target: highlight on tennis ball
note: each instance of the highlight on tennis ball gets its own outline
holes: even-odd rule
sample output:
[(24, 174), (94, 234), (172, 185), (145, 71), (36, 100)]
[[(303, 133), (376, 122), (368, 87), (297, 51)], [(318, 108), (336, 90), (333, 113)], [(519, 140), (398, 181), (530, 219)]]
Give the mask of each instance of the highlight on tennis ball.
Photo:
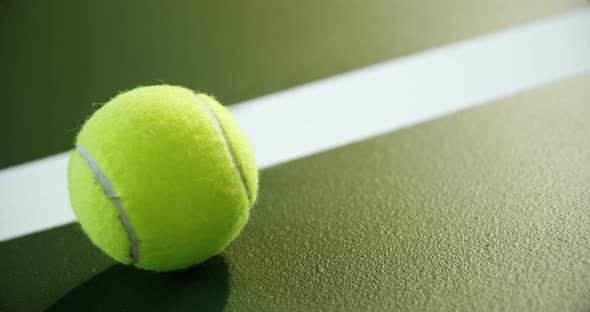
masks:
[(252, 149), (245, 135), (227, 110), (214, 97), (177, 86), (159, 85), (138, 88), (119, 94), (95, 112), (84, 124), (75, 141), (75, 149), (71, 152), (67, 177), (72, 208), (83, 230), (94, 244), (117, 261), (144, 269), (158, 271), (168, 271), (182, 269), (198, 264), (219, 253), (236, 237), (245, 225), (258, 192), (258, 173)]

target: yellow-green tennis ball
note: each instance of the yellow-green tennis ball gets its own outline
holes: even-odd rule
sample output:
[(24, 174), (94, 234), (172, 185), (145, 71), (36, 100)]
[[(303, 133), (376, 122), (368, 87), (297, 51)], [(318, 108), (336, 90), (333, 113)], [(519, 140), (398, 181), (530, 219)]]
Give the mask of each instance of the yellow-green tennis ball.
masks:
[(203, 261), (219, 253), (236, 237), (247, 221), (250, 209), (255, 201), (258, 190), (258, 174), (252, 150), (247, 139), (227, 110), (212, 97), (181, 87), (163, 85), (138, 88), (118, 95), (94, 113), (81, 129), (69, 160), (68, 179), (70, 198), (74, 213), (92, 242), (109, 255), (120, 262), (155, 271), (168, 271), (186, 268)]

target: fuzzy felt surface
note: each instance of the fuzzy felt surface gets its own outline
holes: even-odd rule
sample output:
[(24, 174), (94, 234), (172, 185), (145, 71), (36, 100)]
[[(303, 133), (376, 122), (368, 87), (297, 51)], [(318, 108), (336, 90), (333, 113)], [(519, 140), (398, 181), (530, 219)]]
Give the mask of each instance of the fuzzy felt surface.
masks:
[[(192, 90), (171, 86), (153, 86), (137, 88), (119, 95), (101, 108), (85, 123), (77, 138), (76, 145), (84, 147), (96, 161), (115, 189), (138, 240), (138, 261), (134, 264), (141, 268), (159, 271), (182, 269), (203, 261), (220, 252), (236, 237), (247, 221), (250, 208), (257, 195), (258, 175), (252, 150), (247, 140), (227, 110), (211, 97), (206, 97), (209, 108), (214, 112), (224, 130), (221, 134), (211, 116)], [(75, 150), (71, 155), (68, 173), (69, 190), (73, 209), (83, 229), (97, 246), (121, 263), (133, 263), (130, 254), (130, 240), (121, 221), (116, 205), (107, 197), (84, 159)], [(245, 192), (239, 173), (228, 150), (227, 139), (249, 190)]]

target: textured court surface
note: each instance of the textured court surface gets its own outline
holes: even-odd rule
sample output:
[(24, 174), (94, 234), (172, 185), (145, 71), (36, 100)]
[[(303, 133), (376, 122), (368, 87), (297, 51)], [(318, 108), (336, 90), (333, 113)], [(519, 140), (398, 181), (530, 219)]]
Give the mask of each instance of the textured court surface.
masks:
[[(590, 123), (590, 74), (582, 74), (424, 123), (262, 170), (260, 199), (244, 232), (224, 253), (183, 273), (157, 274), (117, 265), (93, 246), (75, 223), (0, 242), (0, 311), (29, 311), (50, 307), (57, 311), (80, 308), (101, 310), (322, 311), (396, 310), (409, 311), (590, 311)], [(359, 67), (587, 6), (585, 1), (542, 2), (520, 0), (519, 4), (444, 0), (435, 8), (422, 3), (382, 2), (367, 6), (343, 1), (336, 12), (333, 5), (318, 7), (308, 0), (298, 4), (296, 9), (278, 4), (226, 8), (211, 3), (199, 8), (180, 3), (160, 10), (151, 5), (140, 7), (89, 7), (73, 3), (0, 2), (0, 41), (13, 43), (0, 51), (0, 64), (8, 70), (0, 87), (10, 97), (2, 102), (2, 140), (9, 142), (7, 156), (0, 158), (1, 168), (69, 149), (75, 128), (93, 108), (89, 103), (103, 100), (118, 90), (161, 79), (211, 91), (230, 104)], [(39, 127), (23, 127), (25, 118), (39, 123)], [(136, 11), (134, 18), (124, 19), (122, 13)], [(97, 20), (111, 13), (112, 23)], [(182, 30), (171, 37), (166, 29)], [(200, 40), (215, 42), (209, 45), (197, 44)], [(118, 49), (105, 49), (110, 41)], [(214, 22), (217, 27), (201, 28)]]

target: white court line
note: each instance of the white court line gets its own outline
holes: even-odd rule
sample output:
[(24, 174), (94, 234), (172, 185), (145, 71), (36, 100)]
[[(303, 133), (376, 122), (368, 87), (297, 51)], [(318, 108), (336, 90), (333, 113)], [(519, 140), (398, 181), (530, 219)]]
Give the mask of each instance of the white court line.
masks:
[[(559, 16), (548, 18), (526, 25), (460, 42), (358, 70), (231, 106), (230, 110), (251, 140), (260, 167), (264, 168), (377, 135), (403, 127), (579, 74), (590, 70), (590, 7)], [(69, 205), (66, 183), (67, 154), (64, 153), (0, 171), (0, 240), (4, 240), (75, 221)]]

